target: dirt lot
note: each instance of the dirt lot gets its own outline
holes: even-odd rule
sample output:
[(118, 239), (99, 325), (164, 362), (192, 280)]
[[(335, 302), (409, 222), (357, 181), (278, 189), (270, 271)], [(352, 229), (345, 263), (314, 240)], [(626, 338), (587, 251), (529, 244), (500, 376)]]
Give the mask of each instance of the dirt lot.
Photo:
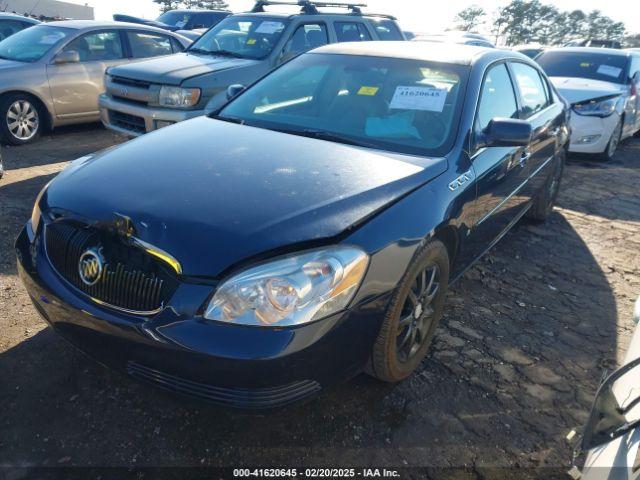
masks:
[[(613, 163), (606, 165), (573, 159), (567, 167), (559, 207), (545, 226), (521, 224), (455, 286), (448, 299), (448, 309), (432, 350), (417, 374), (398, 386), (388, 386), (361, 376), (305, 404), (268, 416), (239, 414), (184, 400), (140, 384), (97, 365), (56, 336), (37, 315), (17, 277), (12, 241), (27, 218), (37, 191), (71, 159), (124, 140), (96, 126), (61, 131), (31, 146), (3, 150), (7, 172), (0, 184), (0, 467), (0, 477), (21, 478), (30, 473), (5, 467), (62, 466), (280, 466), (284, 465), (363, 466), (428, 466), (430, 478), (498, 476), (498, 468), (520, 467), (520, 472), (548, 478), (553, 470), (526, 470), (531, 467), (567, 470), (572, 454), (564, 438), (571, 429), (584, 423), (603, 368), (612, 368), (621, 360), (632, 332), (633, 301), (640, 292), (640, 194), (640, 141), (626, 142)], [(504, 477), (514, 477), (513, 472), (502, 470)]]

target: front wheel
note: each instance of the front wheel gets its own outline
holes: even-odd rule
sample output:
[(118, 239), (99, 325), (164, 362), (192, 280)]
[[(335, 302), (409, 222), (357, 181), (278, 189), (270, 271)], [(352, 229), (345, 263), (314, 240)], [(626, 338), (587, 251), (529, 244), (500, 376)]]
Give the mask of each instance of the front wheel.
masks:
[(449, 258), (447, 250), (443, 243), (436, 239), (426, 244), (415, 257), (393, 295), (373, 350), (368, 373), (383, 381), (396, 382), (408, 377), (418, 366), (426, 355), (434, 333), (442, 316), (443, 306), (449, 278)]
[(41, 129), (42, 119), (42, 115), (38, 106), (31, 97), (21, 94), (15, 94), (4, 97), (0, 102), (0, 135), (5, 144), (14, 145), (22, 145), (31, 142), (39, 136)]
[(554, 162), (553, 169), (542, 190), (535, 199), (533, 205), (527, 213), (527, 217), (538, 222), (545, 222), (551, 213), (559, 192), (565, 161), (566, 151), (562, 150), (557, 155)]
[(603, 161), (608, 162), (612, 160), (616, 152), (621, 140), (623, 124), (623, 119), (621, 118), (612, 133), (605, 149), (602, 153), (598, 155), (598, 158)]

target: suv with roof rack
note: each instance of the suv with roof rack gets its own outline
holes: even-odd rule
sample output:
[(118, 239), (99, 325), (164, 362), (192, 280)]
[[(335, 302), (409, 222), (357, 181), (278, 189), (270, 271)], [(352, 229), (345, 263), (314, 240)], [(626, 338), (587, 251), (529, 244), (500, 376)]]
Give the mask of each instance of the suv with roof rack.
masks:
[[(228, 87), (235, 84), (249, 85), (283, 63), (300, 54), (329, 43), (380, 40), (405, 40), (395, 18), (388, 15), (364, 13), (360, 9), (366, 5), (303, 1), (291, 2), (262, 0), (257, 2), (251, 12), (229, 16), (202, 36), (185, 52), (160, 59), (155, 59), (108, 69), (106, 76), (106, 92), (100, 96), (100, 110), (102, 121), (108, 128), (130, 136), (138, 136), (165, 126), (202, 115), (218, 107), (226, 101)], [(299, 6), (301, 10), (296, 14), (265, 12), (265, 7), (275, 5)], [(336, 12), (337, 7), (347, 11)]]

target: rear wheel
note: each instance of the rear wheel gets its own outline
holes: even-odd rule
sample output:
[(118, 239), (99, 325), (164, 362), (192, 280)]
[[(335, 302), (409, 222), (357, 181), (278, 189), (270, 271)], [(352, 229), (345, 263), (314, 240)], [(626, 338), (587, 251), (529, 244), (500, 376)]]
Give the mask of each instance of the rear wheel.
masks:
[(442, 242), (435, 240), (425, 245), (411, 264), (394, 293), (373, 350), (369, 373), (382, 381), (397, 382), (409, 376), (419, 365), (425, 356), (442, 315), (445, 296), (449, 278), (449, 259), (446, 247)]
[(612, 160), (619, 145), (622, 133), (623, 123), (623, 119), (621, 118), (611, 135), (611, 136), (603, 153), (599, 154), (597, 157), (603, 161), (608, 162)]
[(0, 135), (4, 143), (12, 145), (21, 145), (31, 142), (39, 136), (42, 126), (42, 113), (38, 105), (30, 96), (22, 94), (14, 94), (5, 96), (0, 102)]
[(546, 182), (544, 188), (538, 195), (529, 211), (527, 213), (527, 217), (538, 222), (545, 222), (550, 215), (558, 195), (565, 163), (566, 153), (563, 149), (557, 156), (554, 162), (553, 170)]

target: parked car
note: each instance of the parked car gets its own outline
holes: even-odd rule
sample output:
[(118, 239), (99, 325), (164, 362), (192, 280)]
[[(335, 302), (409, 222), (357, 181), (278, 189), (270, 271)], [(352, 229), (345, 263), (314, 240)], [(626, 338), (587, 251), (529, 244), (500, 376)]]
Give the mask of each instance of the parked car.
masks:
[(584, 47), (603, 48), (607, 48), (618, 49), (622, 48), (621, 42), (616, 40), (598, 39), (576, 39), (568, 42), (563, 46), (568, 47)]
[(562, 96), (571, 104), (573, 113), (571, 120), (572, 133), (570, 147), (571, 152), (593, 154), (606, 161), (611, 160), (621, 140), (631, 136), (640, 129), (640, 97), (637, 92), (640, 87), (640, 54), (631, 51), (600, 48), (579, 47), (547, 50), (536, 58)]
[(447, 287), (525, 215), (540, 221), (549, 217), (561, 180), (568, 131), (566, 106), (550, 87), (542, 70), (526, 56), (504, 50), (405, 42), (366, 42), (328, 45), (297, 57), (246, 89), (229, 87), (230, 102), (216, 112), (151, 133), (103, 153), (75, 161), (39, 194), (32, 216), (16, 242), (20, 275), (37, 309), (56, 331), (104, 363), (162, 387), (226, 405), (266, 409), (299, 400), (365, 369), (380, 380), (395, 382), (406, 378), (421, 364), (442, 314)]
[(185, 53), (164, 59), (157, 59), (111, 69), (107, 72), (106, 93), (100, 97), (100, 109), (103, 123), (110, 129), (131, 136), (137, 136), (177, 122), (202, 115), (224, 102), (226, 87), (240, 83), (247, 85), (257, 80), (277, 66), (306, 51), (328, 43), (352, 41), (381, 40), (403, 40), (402, 33), (393, 17), (360, 13), (356, 6), (344, 5), (350, 13), (322, 13), (317, 9), (326, 4), (305, 2), (299, 14), (263, 12), (265, 6), (272, 2), (257, 2), (254, 12), (234, 15), (226, 18), (195, 42)]
[(40, 21), (29, 17), (10, 13), (0, 12), (0, 41), (5, 39), (18, 32), (37, 24), (41, 23)]
[(191, 9), (175, 9), (163, 13), (155, 20), (149, 20), (133, 16), (118, 14), (113, 15), (113, 20), (131, 23), (137, 23), (173, 31), (186, 31), (198, 29), (207, 29), (212, 27), (231, 14), (231, 11), (219, 10)]
[(411, 41), (448, 43), (454, 43), (491, 48), (496, 47), (488, 38), (480, 34), (465, 32), (450, 31), (437, 34), (418, 34), (413, 37)]
[(543, 45), (537, 44), (525, 44), (523, 45), (519, 45), (511, 47), (511, 49), (527, 56), (530, 58), (534, 59), (542, 52), (549, 47)]
[[(580, 448), (587, 455), (581, 478), (585, 480), (637, 480), (640, 475), (637, 465), (638, 442), (640, 438), (640, 392), (638, 388), (638, 380), (640, 376), (640, 327), (636, 326), (635, 331), (625, 357), (623, 365), (607, 377), (602, 383), (596, 395), (588, 422), (583, 433)], [(637, 326), (640, 321), (640, 297), (636, 302), (634, 319)]]
[(99, 121), (98, 96), (104, 89), (104, 72), (107, 67), (117, 65), (152, 56), (166, 55), (184, 50), (190, 43), (188, 39), (166, 31), (141, 25), (94, 21), (62, 21), (38, 25), (17, 33), (0, 43), (0, 140), (7, 144), (20, 145), (33, 141), (44, 129), (69, 124)]

